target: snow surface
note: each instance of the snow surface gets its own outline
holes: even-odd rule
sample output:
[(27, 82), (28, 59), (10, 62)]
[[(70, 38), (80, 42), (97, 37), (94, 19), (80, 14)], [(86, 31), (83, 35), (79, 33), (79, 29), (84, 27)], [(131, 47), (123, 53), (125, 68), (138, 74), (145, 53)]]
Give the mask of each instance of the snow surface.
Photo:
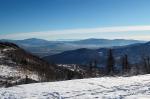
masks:
[(150, 75), (138, 75), (140, 76), (126, 77), (106, 77), (96, 78), (82, 79), (65, 81), (53, 82), (39, 83), (33, 84), (21, 85), (13, 87), (7, 88), (1, 88), (0, 91), (0, 99), (150, 99)]
[(0, 49), (0, 58), (4, 58), (5, 57), (1, 51)]
[(19, 69), (19, 66), (18, 68), (16, 67), (12, 67), (5, 65), (0, 65), (0, 77), (8, 78), (9, 77), (13, 77), (18, 78), (16, 77), (25, 78), (26, 75), (28, 75), (28, 77), (34, 80), (38, 80), (39, 79), (37, 75), (38, 74), (36, 74), (33, 72), (27, 71), (26, 69), (26, 71), (22, 69)]
[[(6, 54), (5, 56), (6, 52), (8, 52), (16, 49), (12, 48), (3, 48), (5, 49), (0, 49), (0, 81), (5, 81), (9, 79), (10, 78), (14, 78), (13, 82), (14, 81), (18, 80), (17, 79), (19, 80), (21, 78), (25, 78), (27, 74), (29, 76), (27, 77), (37, 81), (39, 80), (38, 74), (32, 71), (26, 70), (19, 67), (21, 66), (19, 66), (9, 58), (8, 58)], [(5, 62), (10, 64), (12, 65), (5, 65)]]

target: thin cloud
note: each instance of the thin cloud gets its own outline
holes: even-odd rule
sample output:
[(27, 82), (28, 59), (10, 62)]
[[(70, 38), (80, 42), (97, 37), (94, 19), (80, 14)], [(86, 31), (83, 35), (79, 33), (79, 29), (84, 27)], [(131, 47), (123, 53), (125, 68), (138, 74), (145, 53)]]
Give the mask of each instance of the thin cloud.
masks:
[[(115, 27), (109, 27), (93, 28), (88, 28), (78, 29), (74, 29), (58, 30), (53, 31), (37, 32), (22, 33), (6, 34), (2, 34), (0, 35), (0, 39), (19, 39), (34, 38), (39, 38), (53, 40), (58, 38), (59, 39), (71, 38), (72, 34), (74, 35), (72, 36), (78, 36), (76, 37), (80, 38), (79, 34), (85, 35), (86, 37), (86, 34), (90, 34), (92, 35), (96, 33), (100, 35), (102, 35), (104, 33), (118, 32), (119, 33), (124, 32), (143, 31), (150, 31), (150, 26), (117, 26)], [(134, 36), (132, 37), (128, 37), (134, 39), (142, 39), (147, 38), (145, 39), (150, 39), (150, 36), (143, 36), (140, 38), (140, 36), (136, 37), (138, 36)]]

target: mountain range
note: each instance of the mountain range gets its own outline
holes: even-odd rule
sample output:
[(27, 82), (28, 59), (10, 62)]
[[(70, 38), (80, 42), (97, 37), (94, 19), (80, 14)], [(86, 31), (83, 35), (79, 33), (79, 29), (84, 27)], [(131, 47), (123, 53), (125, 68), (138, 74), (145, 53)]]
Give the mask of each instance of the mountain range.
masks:
[(33, 54), (38, 56), (43, 57), (56, 54), (66, 51), (70, 50), (74, 50), (82, 48), (95, 49), (106, 47), (119, 46), (123, 46), (131, 44), (140, 43), (144, 43), (145, 41), (132, 40), (116, 39), (112, 40), (104, 39), (97, 39), (93, 38), (81, 40), (71, 41), (49, 41), (41, 39), (33, 38), (29, 38), (31, 39), (19, 40), (4, 40), (4, 39), (0, 41), (5, 41), (14, 43), (18, 45), (20, 47)]
[[(63, 52), (63, 53), (47, 56), (42, 59), (44, 59), (48, 62), (52, 61), (58, 64), (88, 64), (92, 61), (96, 60), (98, 62), (99, 66), (106, 66), (107, 56), (108, 58), (108, 52), (110, 48), (106, 48), (92, 49), (82, 48), (80, 49), (68, 51)], [(113, 55), (115, 59), (116, 65), (121, 65), (122, 63), (122, 56), (123, 58), (126, 54), (128, 57), (128, 61), (129, 59), (130, 64), (135, 64), (142, 63), (144, 58), (149, 57), (150, 57), (150, 42), (146, 42), (148, 43), (138, 43), (124, 46), (114, 47), (111, 48), (112, 50)]]
[[(119, 67), (119, 69), (122, 65), (122, 59), (126, 54), (130, 65), (131, 64), (144, 64), (144, 60), (145, 58), (150, 59), (150, 42), (139, 41), (131, 40), (116, 40), (94, 39), (90, 39), (75, 41), (49, 41), (38, 39), (27, 39), (25, 40), (1, 40), (0, 45), (0, 79), (4, 80), (0, 82), (0, 86), (2, 82), (3, 83), (8, 80), (13, 82), (19, 80), (17, 79), (21, 79), (27, 75), (28, 75), (30, 79), (38, 82), (41, 81), (47, 81), (63, 80), (75, 78), (90, 77), (91, 77), (91, 74), (89, 72), (89, 68), (86, 68), (86, 66), (90, 66), (89, 64), (96, 61), (97, 65), (95, 66), (100, 67), (105, 67), (107, 63), (109, 49), (110, 50), (111, 48), (113, 56), (115, 60), (115, 66)], [(57, 55), (56, 53), (52, 55), (51, 54), (41, 58), (31, 54), (37, 51), (43, 55), (44, 54), (41, 52), (41, 48), (45, 52), (46, 46), (50, 49), (50, 53), (53, 47), (54, 48), (58, 50), (56, 46), (63, 48), (62, 47), (61, 45), (63, 45), (67, 44), (66, 49), (61, 50)], [(97, 77), (95, 76), (99, 74), (101, 75), (104, 71), (100, 72), (98, 68), (96, 68), (94, 74), (92, 74), (93, 77)], [(71, 46), (76, 46), (74, 50), (72, 50)], [(97, 43), (98, 47), (95, 47)], [(33, 49), (31, 51), (31, 48), (35, 48)], [(12, 42), (14, 43), (9, 43)]]

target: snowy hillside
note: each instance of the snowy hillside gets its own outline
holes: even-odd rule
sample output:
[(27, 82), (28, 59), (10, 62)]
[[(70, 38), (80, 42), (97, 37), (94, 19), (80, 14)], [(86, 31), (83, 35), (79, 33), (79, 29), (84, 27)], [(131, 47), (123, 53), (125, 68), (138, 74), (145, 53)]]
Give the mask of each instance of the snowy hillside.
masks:
[(29, 71), (25, 70), (27, 71), (25, 71), (22, 69), (18, 67), (12, 67), (5, 65), (0, 65), (0, 77), (7, 78), (13, 77), (16, 78), (20, 77), (21, 78), (25, 78), (25, 77), (28, 72), (28, 77), (30, 78), (38, 81), (39, 77), (38, 79), (38, 75), (36, 75), (36, 73)]
[[(0, 43), (0, 87), (4, 86), (5, 84), (6, 86), (6, 82), (9, 83), (14, 83), (18, 82), (23, 79), (25, 79), (26, 75), (28, 75), (28, 78), (32, 79), (36, 81), (40, 80), (39, 79), (38, 76), (36, 72), (30, 71), (26, 69), (21, 68), (21, 64), (19, 64), (16, 62), (10, 57), (9, 58), (9, 54), (11, 54), (11, 53), (15, 54), (15, 51), (19, 50), (19, 48), (17, 46), (10, 43)], [(21, 54), (18, 55), (21, 56)]]
[(96, 78), (84, 79), (76, 80), (64, 81), (56, 82), (38, 83), (34, 84), (22, 85), (14, 87), (6, 88), (1, 88), (0, 91), (0, 99), (150, 99), (150, 75), (139, 75), (141, 76), (125, 77), (108, 77)]
[(61, 67), (56, 66), (58, 65), (53, 64), (49, 64), (40, 58), (33, 55), (27, 52), (16, 45), (12, 43), (4, 42), (0, 42), (0, 87), (12, 86), (17, 84), (30, 83), (50, 81), (64, 80), (71, 79), (80, 78), (81, 74), (78, 72), (72, 71), (68, 69)]

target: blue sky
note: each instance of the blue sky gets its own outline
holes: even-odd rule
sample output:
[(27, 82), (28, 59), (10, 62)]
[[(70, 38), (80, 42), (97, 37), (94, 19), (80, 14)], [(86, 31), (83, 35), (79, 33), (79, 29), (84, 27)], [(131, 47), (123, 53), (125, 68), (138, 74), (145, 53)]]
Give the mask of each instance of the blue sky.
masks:
[[(0, 39), (6, 38), (11, 39), (18, 39), (33, 38), (33, 37), (51, 40), (64, 39), (74, 39), (95, 38), (104, 38), (113, 39), (117, 38), (132, 39), (143, 39), (150, 40), (150, 12), (149, 14), (150, 6), (150, 0), (0, 0)], [(128, 29), (125, 31), (109, 31), (105, 32), (101, 31), (94, 31), (98, 28), (103, 29), (108, 29), (114, 27), (114, 28), (118, 27), (134, 27), (138, 26), (137, 29), (133, 29), (134, 31)], [(138, 31), (138, 27), (143, 28), (143, 26), (148, 26), (147, 29), (139, 30)], [(82, 32), (83, 29), (89, 31), (91, 28), (90, 32)], [(71, 32), (76, 30), (80, 30), (82, 31)], [(69, 33), (65, 31), (72, 31)]]

